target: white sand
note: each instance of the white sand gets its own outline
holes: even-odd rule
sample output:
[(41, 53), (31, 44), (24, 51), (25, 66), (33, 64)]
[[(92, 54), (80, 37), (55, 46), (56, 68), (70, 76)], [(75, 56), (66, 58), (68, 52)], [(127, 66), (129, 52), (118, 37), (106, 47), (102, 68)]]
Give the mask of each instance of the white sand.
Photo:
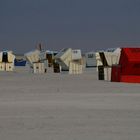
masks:
[(95, 69), (90, 69), (86, 70), (84, 74), (80, 75), (55, 74), (51, 73), (40, 75), (35, 75), (18, 69), (17, 72), (11, 73), (0, 73), (0, 140), (94, 140), (140, 140), (140, 84), (114, 83), (103, 81), (97, 81), (97, 75)]

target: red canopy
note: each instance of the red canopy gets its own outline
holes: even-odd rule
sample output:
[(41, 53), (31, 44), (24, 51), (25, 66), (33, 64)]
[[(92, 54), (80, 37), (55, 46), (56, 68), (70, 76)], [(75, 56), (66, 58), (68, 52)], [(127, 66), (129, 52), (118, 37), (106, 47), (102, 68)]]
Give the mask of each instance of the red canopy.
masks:
[(140, 75), (140, 48), (122, 48), (121, 53), (121, 55), (119, 65), (121, 65), (121, 74), (124, 75)]

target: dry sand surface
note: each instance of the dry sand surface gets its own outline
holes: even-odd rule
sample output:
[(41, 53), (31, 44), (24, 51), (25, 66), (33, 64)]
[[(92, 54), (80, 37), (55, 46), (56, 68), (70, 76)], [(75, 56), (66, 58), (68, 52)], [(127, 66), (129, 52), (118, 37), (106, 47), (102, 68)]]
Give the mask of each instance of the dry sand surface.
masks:
[(0, 140), (140, 140), (140, 84), (112, 83), (104, 81), (97, 81), (97, 74), (95, 69), (88, 69), (81, 75), (54, 74), (50, 72), (48, 74), (36, 75), (17, 69), (17, 72), (11, 73), (0, 73)]

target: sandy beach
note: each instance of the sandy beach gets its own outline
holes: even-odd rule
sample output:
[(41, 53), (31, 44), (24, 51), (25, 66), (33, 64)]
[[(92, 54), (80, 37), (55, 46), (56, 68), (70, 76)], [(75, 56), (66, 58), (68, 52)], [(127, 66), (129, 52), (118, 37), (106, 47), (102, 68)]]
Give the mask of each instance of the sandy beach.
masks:
[(19, 68), (18, 68), (16, 72), (10, 73), (0, 73), (0, 81), (1, 79), (0, 88), (0, 139), (3, 140), (94, 140), (139, 140), (140, 138), (140, 85), (138, 84), (119, 83), (103, 81), (98, 81), (97, 73), (95, 68), (91, 69), (86, 69), (82, 75), (55, 74), (50, 71), (46, 74), (32, 74)]

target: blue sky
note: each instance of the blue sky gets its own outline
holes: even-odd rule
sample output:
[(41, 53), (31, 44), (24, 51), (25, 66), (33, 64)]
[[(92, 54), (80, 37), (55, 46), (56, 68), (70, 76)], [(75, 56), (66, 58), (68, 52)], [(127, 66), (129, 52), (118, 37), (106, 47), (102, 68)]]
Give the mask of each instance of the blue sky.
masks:
[(3, 50), (7, 49), (12, 50), (17, 53), (23, 53), (34, 49), (36, 45), (41, 41), (45, 49), (58, 50), (66, 47), (79, 48), (85, 51), (89, 51), (98, 50), (106, 48), (118, 47), (126, 45), (140, 45), (140, 0), (1, 0), (0, 3), (0, 49)]

